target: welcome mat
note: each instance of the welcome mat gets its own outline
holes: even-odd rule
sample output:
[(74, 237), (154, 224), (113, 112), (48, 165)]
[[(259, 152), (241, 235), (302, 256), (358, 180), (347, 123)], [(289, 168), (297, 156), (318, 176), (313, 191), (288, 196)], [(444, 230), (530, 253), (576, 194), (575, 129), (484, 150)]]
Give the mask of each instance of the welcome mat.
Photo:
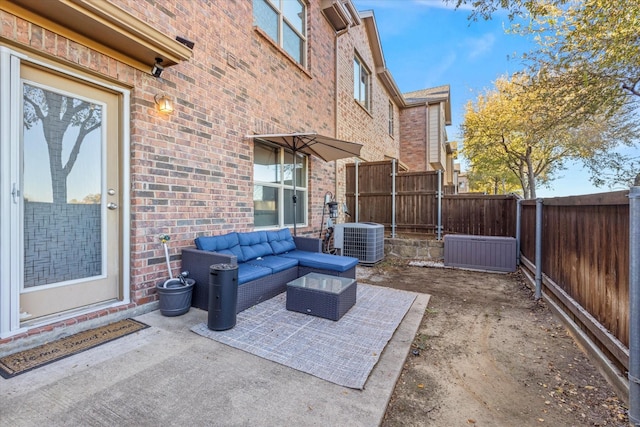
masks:
[(27, 350), (19, 352), (0, 358), (0, 376), (6, 379), (13, 377), (86, 350), (149, 327), (150, 326), (132, 319), (126, 319), (103, 326), (85, 331)]
[(235, 327), (226, 331), (211, 331), (205, 322), (190, 329), (200, 335), (337, 384), (342, 386), (362, 390), (373, 368), (378, 361), (385, 347), (416, 298), (416, 293), (358, 283), (356, 303), (338, 322), (286, 310), (286, 297), (284, 293), (239, 313)]

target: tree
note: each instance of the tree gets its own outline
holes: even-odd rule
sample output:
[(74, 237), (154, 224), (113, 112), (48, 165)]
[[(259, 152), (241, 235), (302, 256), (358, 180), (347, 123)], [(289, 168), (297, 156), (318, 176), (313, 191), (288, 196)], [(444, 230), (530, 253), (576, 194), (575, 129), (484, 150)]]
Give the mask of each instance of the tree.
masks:
[(549, 0), (545, 1), (537, 0), (443, 0), (447, 3), (454, 4), (457, 9), (464, 5), (469, 5), (473, 8), (468, 19), (475, 21), (479, 19), (490, 20), (494, 13), (500, 10), (504, 10), (508, 12), (509, 20), (513, 21), (517, 18), (531, 15), (535, 17), (539, 16), (545, 13), (548, 6), (561, 6), (567, 3), (569, 0)]
[(628, 2), (616, 0), (584, 0), (580, 1), (558, 0), (444, 0), (449, 3), (455, 3), (456, 7), (470, 4), (473, 8), (469, 18), (473, 20), (481, 19), (490, 19), (497, 10), (503, 9), (509, 11), (509, 20), (514, 21), (518, 18), (529, 19), (526, 26), (519, 21), (513, 25), (512, 30), (520, 33), (536, 35), (539, 46), (539, 50), (530, 55), (533, 70), (552, 67), (562, 70), (562, 75), (571, 72), (581, 74), (586, 83), (592, 79), (600, 79), (618, 87), (629, 94), (640, 97), (640, 2)]
[(603, 113), (599, 103), (590, 98), (585, 98), (580, 91), (558, 90), (548, 82), (566, 81), (563, 76), (530, 76), (524, 72), (508, 78), (502, 78), (496, 81), (494, 90), (489, 91), (479, 97), (475, 104), (470, 101), (466, 106), (463, 128), (464, 140), (463, 154), (469, 159), (475, 172), (496, 169), (496, 164), (501, 165), (512, 173), (519, 181), (525, 198), (535, 198), (537, 188), (550, 182), (558, 171), (564, 169), (564, 162), (569, 159), (591, 159), (599, 152), (606, 152), (621, 141), (631, 141), (637, 134), (637, 127), (629, 114), (609, 116)]
[[(458, 6), (470, 4), (473, 8), (469, 19), (490, 19), (498, 9), (507, 10), (512, 24), (511, 31), (534, 36), (538, 43), (538, 49), (524, 55), (529, 62), (529, 73), (538, 77), (537, 85), (544, 88), (546, 96), (560, 100), (564, 103), (570, 99), (575, 105), (564, 105), (563, 114), (557, 115), (569, 125), (575, 123), (579, 124), (589, 119), (589, 112), (596, 115), (600, 121), (614, 117), (630, 116), (633, 109), (637, 110), (640, 97), (640, 3), (611, 0), (588, 0), (580, 1), (558, 0), (445, 0)], [(640, 159), (629, 150), (626, 154), (614, 151), (614, 147), (608, 144), (606, 150), (594, 148), (589, 156), (581, 156), (585, 164), (591, 171), (591, 181), (596, 185), (628, 185), (640, 171)], [(621, 138), (620, 145), (637, 146), (637, 141)]]
[(513, 173), (500, 165), (496, 165), (502, 169), (493, 168), (478, 164), (473, 164), (467, 173), (467, 177), (469, 182), (469, 191), (474, 192), (481, 192), (487, 194), (500, 194), (521, 193), (521, 185)]
[[(101, 126), (101, 109), (97, 106), (82, 100), (65, 96), (61, 94), (31, 86), (25, 84), (23, 96), (25, 106), (23, 118), (23, 122), (26, 129), (30, 129), (39, 122), (41, 122), (48, 150), (52, 186), (53, 202), (57, 204), (67, 203), (67, 178), (77, 159), (81, 146), (87, 135)], [(78, 132), (66, 163), (63, 163), (63, 142), (66, 132), (72, 127), (78, 127)]]

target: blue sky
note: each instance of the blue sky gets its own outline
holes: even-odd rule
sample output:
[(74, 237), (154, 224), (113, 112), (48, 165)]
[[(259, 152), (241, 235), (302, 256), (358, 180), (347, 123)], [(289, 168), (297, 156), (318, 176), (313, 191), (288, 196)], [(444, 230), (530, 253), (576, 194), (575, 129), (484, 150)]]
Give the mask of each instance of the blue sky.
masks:
[[(509, 24), (505, 13), (496, 13), (491, 21), (481, 21), (473, 22), (468, 20), (469, 10), (456, 9), (440, 0), (351, 0), (359, 11), (373, 9), (387, 66), (401, 91), (406, 92), (447, 84), (451, 85), (452, 111), (452, 125), (447, 128), (450, 141), (462, 141), (459, 128), (463, 121), (463, 107), (470, 100), (475, 100), (480, 93), (493, 87), (493, 82), (501, 76), (511, 74), (524, 68), (521, 56), (534, 46), (528, 38), (504, 32)], [(588, 175), (579, 165), (569, 165), (568, 169), (560, 173), (561, 178), (552, 183), (552, 189), (538, 188), (538, 197), (549, 197), (595, 193), (610, 191), (606, 187), (598, 188), (589, 184)]]

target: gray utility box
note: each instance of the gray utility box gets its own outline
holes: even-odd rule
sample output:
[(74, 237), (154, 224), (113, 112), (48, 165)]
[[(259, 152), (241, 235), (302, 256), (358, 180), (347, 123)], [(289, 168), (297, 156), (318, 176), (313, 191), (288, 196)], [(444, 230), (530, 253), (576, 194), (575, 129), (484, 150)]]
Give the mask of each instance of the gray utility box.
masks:
[(512, 237), (480, 236), (465, 235), (444, 235), (444, 264), (448, 266), (484, 270), (506, 272), (514, 272), (516, 269), (516, 239)]

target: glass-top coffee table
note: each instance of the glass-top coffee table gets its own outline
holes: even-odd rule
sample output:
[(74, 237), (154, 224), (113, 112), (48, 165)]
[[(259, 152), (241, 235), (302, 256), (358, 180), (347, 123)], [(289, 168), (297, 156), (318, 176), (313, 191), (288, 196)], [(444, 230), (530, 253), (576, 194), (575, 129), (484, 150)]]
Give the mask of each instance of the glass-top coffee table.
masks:
[(357, 284), (356, 279), (340, 277), (317, 273), (310, 273), (306, 275), (287, 283), (286, 309), (289, 310), (312, 315), (336, 321), (340, 319), (356, 302)]

